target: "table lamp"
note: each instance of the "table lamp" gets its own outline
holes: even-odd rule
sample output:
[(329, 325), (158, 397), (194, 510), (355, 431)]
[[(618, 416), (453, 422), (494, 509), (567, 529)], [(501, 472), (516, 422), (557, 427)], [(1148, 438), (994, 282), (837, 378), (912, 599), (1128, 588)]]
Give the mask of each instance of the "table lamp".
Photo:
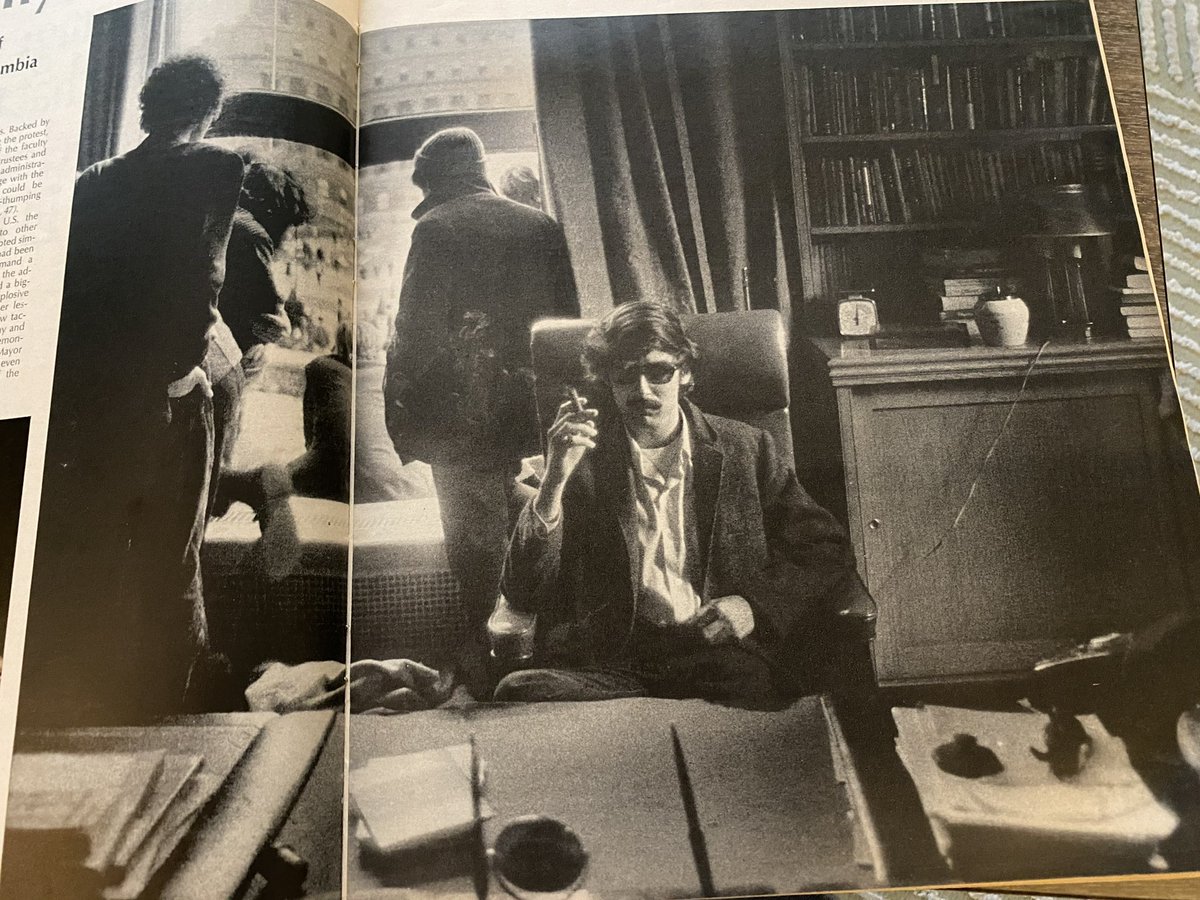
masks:
[(1109, 248), (1108, 241), (1115, 231), (1105, 208), (1107, 201), (1085, 184), (1060, 184), (1047, 186), (1035, 192), (1029, 205), (1030, 218), (1023, 237), (1033, 242), (1037, 256), (1037, 279), (1053, 314), (1052, 332), (1057, 336), (1087, 341), (1093, 337), (1094, 323), (1088, 300), (1104, 290), (1107, 277)]

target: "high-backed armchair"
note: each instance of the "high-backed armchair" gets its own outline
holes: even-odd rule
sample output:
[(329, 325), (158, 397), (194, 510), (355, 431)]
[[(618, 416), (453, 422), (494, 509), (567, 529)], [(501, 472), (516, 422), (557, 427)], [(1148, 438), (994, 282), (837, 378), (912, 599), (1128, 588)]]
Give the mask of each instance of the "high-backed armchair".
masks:
[[(699, 351), (695, 388), (688, 397), (706, 412), (746, 422), (770, 432), (778, 448), (794, 469), (793, 443), (789, 411), (789, 386), (786, 337), (780, 313), (770, 310), (684, 315), (683, 325)], [(536, 376), (537, 410), (544, 431), (550, 425), (568, 387), (582, 385), (585, 377), (582, 361), (584, 341), (594, 322), (588, 320), (546, 319), (534, 324), (531, 340), (533, 366)], [(840, 647), (833, 655), (840, 683), (830, 687), (852, 688), (849, 682), (856, 682), (858, 690), (873, 680), (869, 651), (874, 632), (876, 610), (874, 602), (864, 595), (859, 602), (833, 611), (831, 630)]]

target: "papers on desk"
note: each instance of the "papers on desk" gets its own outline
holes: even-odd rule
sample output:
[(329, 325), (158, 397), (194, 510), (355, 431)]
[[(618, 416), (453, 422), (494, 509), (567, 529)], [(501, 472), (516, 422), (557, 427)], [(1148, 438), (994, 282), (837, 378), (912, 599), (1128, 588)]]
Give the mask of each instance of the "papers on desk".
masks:
[(77, 755), (64, 753), (14, 754), (10, 779), (14, 786), (9, 799), (7, 828), (28, 831), (77, 831), (87, 834), (90, 849), (84, 865), (101, 874), (119, 865), (118, 856), (128, 859), (127, 836), (145, 806), (162, 771), (166, 754), (159, 751), (146, 753)]
[[(374, 852), (391, 853), (466, 832), (473, 824), (470, 778), (470, 749), (468, 743), (449, 747), (373, 759), (349, 773), (349, 796), (352, 808), (359, 819), (356, 835), (361, 845)], [(485, 801), (480, 811), (485, 819), (494, 812)], [(486, 777), (481, 767), (481, 780)]]
[(15, 753), (7, 828), (28, 832), (78, 831), (86, 835), (90, 848), (85, 867), (117, 882), (103, 892), (107, 900), (124, 900), (139, 896), (166, 857), (165, 848), (173, 848), (179, 839), (171, 840), (181, 822), (192, 822), (204, 800), (192, 787), (203, 760), (199, 756), (168, 754), (162, 750), (142, 753)]
[(260, 726), (212, 726), (214, 751), (204, 756), (188, 747), (188, 729), (176, 726), (76, 729), (52, 732), (25, 732), (21, 737), (22, 752), (14, 753), (7, 828), (27, 833), (36, 847), (37, 833), (80, 832), (87, 836), (91, 850), (85, 864), (109, 883), (103, 894), (105, 900), (135, 900), (176, 850), (257, 736)]
[[(1061, 781), (1029, 749), (1045, 747), (1045, 715), (1030, 713), (1004, 713), (929, 706), (917, 709), (896, 708), (892, 712), (898, 728), (897, 750), (915, 783), (942, 853), (961, 871), (979, 872), (977, 861), (963, 857), (982, 845), (1001, 856), (1016, 846), (1036, 848), (1047, 859), (1116, 858), (1141, 861), (1142, 867), (1178, 825), (1178, 818), (1155, 798), (1132, 766), (1123, 743), (1109, 733), (1095, 716), (1078, 717), (1093, 742), (1092, 756), (1077, 777)], [(979, 778), (956, 777), (938, 768), (933, 750), (958, 734), (969, 734), (995, 753), (1004, 767), (1000, 773)], [(1010, 874), (1015, 860), (1010, 856), (1006, 867)], [(1072, 848), (1069, 857), (1062, 848)]]

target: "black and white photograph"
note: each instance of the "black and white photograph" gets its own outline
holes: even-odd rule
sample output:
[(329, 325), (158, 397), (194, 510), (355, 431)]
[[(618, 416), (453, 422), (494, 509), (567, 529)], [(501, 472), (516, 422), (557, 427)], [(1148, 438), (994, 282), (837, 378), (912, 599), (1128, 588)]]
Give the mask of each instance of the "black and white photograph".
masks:
[(1196, 488), (1093, 11), (1086, 2), (971, 3), (427, 24), (368, 31), (362, 37), (357, 319), (383, 360), (357, 373), (357, 422), (372, 421), (393, 473), (410, 472), (399, 493), (356, 496), (350, 656), (408, 673), (404, 689), (381, 704), (406, 715), (350, 715), (347, 875), (351, 896), (718, 896), (1197, 870)]
[[(19, 688), (0, 881), (2, 899), (660, 898), (791, 895), (991, 900), (971, 885), (1102, 897), (1053, 880), (1200, 872), (1200, 494), (1174, 382), (1142, 75), (1133, 0), (1030, 0), (757, 10), (587, 15), (413, 23), (442, 13), (359, 4), (363, 32), (318, 0), (142, 0), (91, 16), (63, 276), (49, 415), (0, 423), (41, 466), (36, 515), (19, 521), (33, 548), (27, 605), (13, 598), (25, 643), (2, 688)], [(0, 499), (0, 584), (20, 494)]]
[[(319, 764), (344, 693), (353, 346), (355, 145), (358, 35), (343, 18), (312, 0), (237, 0), (220, 6), (186, 0), (145, 0), (96, 15), (92, 26), (27, 626), (0, 892), (7, 897), (270, 896), (305, 866), (303, 842), (285, 838), (303, 787), (328, 793), (305, 828), (312, 839), (340, 847), (341, 751)], [(324, 696), (295, 704), (298, 682), (321, 685)]]

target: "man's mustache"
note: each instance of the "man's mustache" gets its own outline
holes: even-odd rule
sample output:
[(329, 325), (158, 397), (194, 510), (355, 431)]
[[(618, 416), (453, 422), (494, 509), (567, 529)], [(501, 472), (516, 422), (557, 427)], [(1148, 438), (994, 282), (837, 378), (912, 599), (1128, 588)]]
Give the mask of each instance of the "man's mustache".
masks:
[(661, 402), (634, 399), (626, 402), (626, 407), (632, 410), (640, 412), (652, 412), (661, 409)]

